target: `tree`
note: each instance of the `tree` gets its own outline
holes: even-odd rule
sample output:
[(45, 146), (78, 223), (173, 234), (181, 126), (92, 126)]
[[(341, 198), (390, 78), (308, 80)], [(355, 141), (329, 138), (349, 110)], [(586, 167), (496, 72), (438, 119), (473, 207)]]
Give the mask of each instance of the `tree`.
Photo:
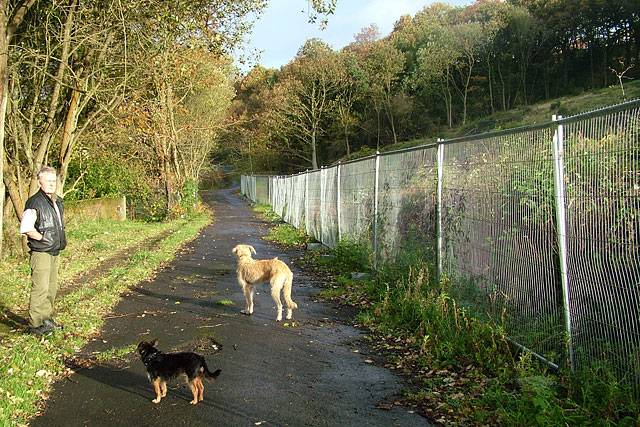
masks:
[[(4, 177), (5, 137), (5, 121), (9, 90), (8, 87), (9, 76), (8, 69), (8, 60), (10, 53), (10, 47), (13, 37), (23, 21), (25, 16), (34, 4), (36, 0), (26, 0), (15, 2), (7, 0), (1, 0), (0, 3), (0, 176)], [(3, 253), (3, 249), (4, 215), (0, 216), (0, 257)], [(0, 181), (0, 206), (4, 208), (5, 202), (5, 185), (3, 181)]]
[(453, 127), (453, 118), (452, 73), (457, 56), (457, 52), (452, 47), (450, 41), (452, 38), (451, 33), (449, 28), (434, 22), (428, 29), (428, 36), (425, 37), (425, 42), (422, 47), (418, 50), (416, 69), (412, 76), (412, 81), (414, 85), (422, 89), (423, 93), (432, 90), (438, 92), (444, 104), (444, 108), (446, 113), (446, 121), (449, 127)]
[(453, 27), (450, 34), (452, 38), (450, 48), (457, 53), (457, 57), (453, 64), (454, 68), (457, 72), (459, 77), (459, 84), (454, 85), (461, 96), (463, 105), (462, 122), (465, 125), (467, 116), (467, 105), (469, 88), (474, 67), (478, 61), (481, 50), (485, 43), (485, 35), (480, 24), (476, 23), (468, 23), (464, 24), (459, 24)]
[(365, 91), (366, 83), (365, 81), (366, 77), (362, 68), (358, 62), (358, 58), (354, 51), (346, 49), (339, 53), (337, 66), (333, 75), (336, 93), (332, 107), (342, 131), (344, 137), (346, 154), (349, 155), (351, 151), (349, 136), (358, 122), (357, 116), (354, 110), (355, 103), (362, 98)]
[(539, 22), (525, 10), (519, 9), (514, 9), (510, 17), (509, 25), (512, 31), (512, 39), (513, 53), (518, 58), (517, 62), (522, 93), (522, 100), (525, 105), (529, 104), (528, 87), (528, 73), (529, 69), (542, 35), (541, 26)]
[(231, 62), (226, 58), (218, 58), (204, 51), (191, 51), (182, 57), (188, 57), (191, 64), (188, 74), (193, 79), (194, 84), (184, 101), (184, 107), (178, 110), (176, 120), (179, 131), (177, 137), (178, 166), (185, 181), (199, 182), (201, 173), (219, 141), (219, 135), (226, 126), (228, 113), (234, 94), (232, 79)]
[[(326, 44), (316, 39), (310, 39), (303, 46), (294, 60), (283, 69), (278, 83), (274, 88), (273, 123), (278, 129), (277, 133), (287, 141), (295, 156), (309, 163), (313, 169), (318, 169), (318, 145), (319, 139), (325, 130), (324, 121), (328, 114), (335, 86), (334, 74), (336, 69), (336, 56)], [(291, 130), (296, 130), (296, 134), (291, 135)]]
[(393, 95), (396, 88), (396, 84), (399, 80), (404, 67), (404, 57), (400, 51), (394, 47), (392, 43), (386, 40), (381, 40), (373, 43), (367, 54), (363, 67), (365, 70), (368, 84), (369, 96), (378, 114), (380, 110), (384, 110), (390, 123), (394, 143), (397, 143), (397, 138), (392, 101)]
[(499, 52), (496, 43), (499, 35), (507, 25), (506, 18), (512, 6), (503, 2), (486, 0), (488, 1), (479, 1), (468, 8), (468, 12), (464, 13), (463, 17), (468, 17), (471, 21), (480, 23), (486, 42), (484, 46), (483, 53), (486, 68), (489, 97), (490, 111), (493, 115), (496, 109), (495, 105), (494, 84), (495, 77), (493, 72), (495, 65), (500, 59)]
[[(271, 129), (269, 125), (272, 97), (272, 87), (278, 79), (279, 71), (257, 66), (235, 84), (236, 95), (231, 108), (230, 118), (232, 125), (226, 129), (224, 139), (229, 142), (223, 145), (216, 155), (216, 160), (224, 162), (233, 167), (238, 172), (246, 172), (253, 173), (254, 167), (262, 171), (283, 171), (288, 170), (285, 157), (279, 155), (279, 150), (271, 150), (272, 140)], [(259, 163), (254, 163), (254, 159), (258, 159)]]

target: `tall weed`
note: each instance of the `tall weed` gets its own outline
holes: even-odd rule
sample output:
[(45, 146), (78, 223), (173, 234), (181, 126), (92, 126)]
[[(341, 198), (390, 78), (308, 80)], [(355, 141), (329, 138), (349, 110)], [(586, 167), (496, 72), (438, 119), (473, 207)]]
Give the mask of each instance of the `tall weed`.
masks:
[[(476, 423), (520, 426), (541, 425), (640, 425), (640, 407), (633, 397), (633, 390), (622, 385), (609, 365), (589, 366), (574, 374), (566, 370), (553, 372), (533, 359), (531, 354), (515, 348), (509, 342), (499, 319), (484, 319), (471, 312), (455, 297), (460, 293), (458, 288), (473, 285), (452, 283), (447, 277), (437, 278), (433, 258), (419, 250), (403, 254), (403, 258), (380, 266), (375, 278), (342, 287), (348, 291), (365, 293), (371, 301), (371, 308), (360, 313), (358, 318), (361, 323), (400, 336), (410, 337), (412, 341), (418, 343), (422, 366), (460, 370), (464, 367), (473, 366), (490, 378), (486, 390), (479, 396), (467, 399), (466, 404), (473, 406), (472, 412)], [(365, 262), (370, 255), (363, 245), (341, 241), (328, 259), (332, 270), (338, 274), (366, 268)], [(341, 281), (350, 281), (343, 275)]]

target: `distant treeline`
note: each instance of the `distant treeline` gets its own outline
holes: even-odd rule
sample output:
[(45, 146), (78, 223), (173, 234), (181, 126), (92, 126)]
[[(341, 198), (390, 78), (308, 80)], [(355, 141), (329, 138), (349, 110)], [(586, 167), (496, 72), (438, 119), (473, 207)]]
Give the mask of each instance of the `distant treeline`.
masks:
[(452, 7), (441, 3), (430, 5), (414, 16), (405, 16), (398, 20), (391, 34), (381, 39), (375, 26), (363, 29), (348, 46), (337, 52), (319, 39), (308, 40), (290, 63), (278, 70), (256, 67), (236, 85), (237, 95), (234, 111), (237, 126), (228, 134), (229, 148), (244, 169), (259, 172), (290, 172), (317, 167), (364, 147), (375, 148), (399, 141), (436, 134), (439, 130), (461, 125), (475, 118), (552, 98), (622, 83), (639, 75), (640, 35), (640, 3), (636, 0), (599, 1), (569, 0), (479, 0), (467, 7)]

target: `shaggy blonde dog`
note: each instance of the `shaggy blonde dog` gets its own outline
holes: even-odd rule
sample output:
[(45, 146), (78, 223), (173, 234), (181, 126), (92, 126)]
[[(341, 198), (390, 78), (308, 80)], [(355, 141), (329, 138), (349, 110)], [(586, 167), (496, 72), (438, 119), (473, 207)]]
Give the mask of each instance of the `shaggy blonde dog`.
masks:
[(280, 292), (284, 289), (284, 298), (287, 305), (287, 312), (286, 319), (291, 319), (292, 315), (293, 309), (297, 309), (297, 305), (291, 298), (292, 283), (293, 275), (288, 266), (277, 258), (265, 260), (254, 260), (251, 255), (256, 253), (255, 249), (249, 245), (240, 244), (234, 247), (232, 251), (236, 256), (237, 260), (237, 280), (243, 290), (246, 302), (246, 308), (241, 312), (250, 316), (253, 312), (253, 307), (254, 287), (264, 282), (269, 282), (271, 286), (271, 295), (277, 307), (277, 316), (276, 321), (282, 321), (282, 310), (283, 306), (280, 297)]

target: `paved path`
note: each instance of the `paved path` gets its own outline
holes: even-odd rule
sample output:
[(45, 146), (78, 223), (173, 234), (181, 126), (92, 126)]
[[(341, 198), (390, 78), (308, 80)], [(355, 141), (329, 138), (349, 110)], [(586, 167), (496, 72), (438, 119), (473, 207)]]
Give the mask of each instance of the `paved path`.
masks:
[[(205, 383), (204, 401), (196, 406), (189, 405), (190, 391), (180, 383), (170, 384), (168, 395), (160, 404), (152, 404), (153, 393), (141, 361), (133, 354), (121, 365), (105, 363), (77, 369), (71, 377), (56, 384), (43, 415), (32, 420), (32, 426), (114, 425), (195, 426), (423, 426), (428, 424), (424, 418), (403, 408), (377, 409), (378, 404), (388, 402), (402, 389), (401, 380), (388, 370), (366, 363), (366, 351), (359, 331), (348, 325), (343, 310), (312, 300), (320, 287), (291, 261), (291, 255), (260, 239), (266, 229), (264, 223), (256, 218), (245, 203), (229, 189), (204, 195), (205, 201), (214, 208), (216, 221), (208, 228), (151, 281), (141, 283), (121, 301), (106, 324), (100, 338), (90, 343), (83, 351), (87, 353), (135, 344), (143, 339), (159, 338), (161, 351), (195, 350), (205, 356), (211, 370), (221, 368), (223, 372), (215, 383)], [(235, 279), (235, 261), (230, 251), (236, 243), (253, 244), (260, 258), (278, 256), (291, 265), (294, 272), (293, 298), (300, 308), (293, 314), (299, 326), (288, 328), (274, 322), (275, 310), (266, 286), (258, 292), (254, 316), (239, 315), (244, 299)], [(216, 304), (223, 299), (233, 300), (234, 306)]]

